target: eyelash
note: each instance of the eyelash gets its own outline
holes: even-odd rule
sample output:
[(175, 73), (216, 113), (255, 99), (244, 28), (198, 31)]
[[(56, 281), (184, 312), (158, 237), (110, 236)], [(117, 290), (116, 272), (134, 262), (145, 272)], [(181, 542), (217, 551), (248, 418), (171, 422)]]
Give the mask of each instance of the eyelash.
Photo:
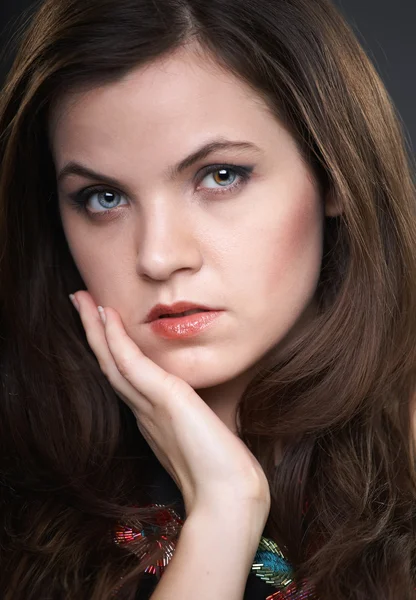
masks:
[[(198, 178), (199, 182), (203, 180), (208, 175), (223, 170), (234, 171), (239, 177), (239, 181), (228, 186), (215, 190), (210, 188), (208, 193), (219, 194), (230, 193), (246, 183), (250, 180), (254, 167), (237, 165), (219, 164), (221, 165), (211, 165), (202, 169), (202, 172)], [(106, 215), (119, 207), (117, 207), (106, 210), (94, 212), (88, 211), (87, 204), (93, 194), (97, 193), (110, 191), (122, 195), (120, 191), (114, 190), (110, 186), (98, 185), (94, 185), (80, 190), (69, 195), (71, 202), (79, 212), (84, 211), (94, 215)]]

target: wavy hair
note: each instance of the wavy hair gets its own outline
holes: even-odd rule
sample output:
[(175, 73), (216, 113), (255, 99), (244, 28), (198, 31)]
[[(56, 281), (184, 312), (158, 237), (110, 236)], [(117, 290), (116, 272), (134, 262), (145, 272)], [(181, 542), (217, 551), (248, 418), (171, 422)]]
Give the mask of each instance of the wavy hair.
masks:
[[(151, 452), (138, 430), (133, 416), (111, 388), (88, 345), (81, 325), (67, 295), (85, 286), (71, 256), (61, 225), (56, 193), (56, 176), (47, 137), (47, 120), (53, 103), (67, 90), (115, 82), (130, 70), (193, 42), (206, 60), (210, 59), (251, 86), (293, 135), (306, 161), (312, 166), (323, 193), (332, 193), (343, 210), (339, 216), (325, 218), (322, 266), (317, 292), (319, 307), (317, 317), (282, 350), (276, 346), (265, 358), (264, 365), (246, 389), (238, 408), (238, 433), (259, 460), (271, 485), (272, 505), (265, 532), (285, 548), (298, 576), (311, 579), (320, 600), (411, 600), (416, 582), (416, 506), (415, 451), (412, 408), (416, 385), (416, 208), (413, 172), (402, 123), (377, 72), (348, 25), (329, 0), (45, 0), (19, 35), (19, 48), (0, 98), (0, 499), (5, 509), (0, 536), (0, 589), (3, 600), (54, 598), (101, 600), (112, 596), (124, 575), (120, 598), (132, 600), (149, 562), (161, 556), (157, 532), (149, 537), (147, 558), (140, 558), (113, 543), (110, 533), (116, 523), (154, 523), (155, 510), (144, 506)], [(273, 452), (275, 439), (285, 440), (282, 462), (275, 468)]]

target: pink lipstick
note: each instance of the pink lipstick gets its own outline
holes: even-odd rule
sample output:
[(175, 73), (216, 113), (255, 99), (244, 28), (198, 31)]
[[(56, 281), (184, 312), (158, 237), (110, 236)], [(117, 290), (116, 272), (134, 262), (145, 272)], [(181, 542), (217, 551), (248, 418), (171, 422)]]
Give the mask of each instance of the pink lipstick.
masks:
[(153, 332), (166, 339), (177, 339), (193, 337), (197, 335), (212, 324), (218, 316), (225, 312), (221, 309), (214, 309), (194, 303), (186, 302), (178, 302), (170, 306), (161, 304), (156, 305), (149, 313), (146, 321), (150, 326)]
[(150, 326), (153, 332), (167, 339), (176, 339), (194, 337), (211, 325), (214, 321), (223, 311), (206, 311), (180, 317), (167, 317), (159, 318), (151, 322)]

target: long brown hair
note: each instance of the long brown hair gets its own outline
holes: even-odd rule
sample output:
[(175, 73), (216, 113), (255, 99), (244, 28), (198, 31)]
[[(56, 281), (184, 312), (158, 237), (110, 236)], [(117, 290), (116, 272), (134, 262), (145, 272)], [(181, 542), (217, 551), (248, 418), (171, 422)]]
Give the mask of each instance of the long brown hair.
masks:
[[(326, 218), (321, 276), (317, 290), (319, 309), (316, 319), (283, 349), (270, 351), (261, 370), (247, 388), (238, 409), (239, 434), (260, 461), (271, 483), (272, 505), (265, 532), (286, 549), (297, 575), (311, 579), (320, 600), (413, 599), (416, 582), (416, 507), (415, 456), (410, 405), (416, 384), (416, 223), (415, 188), (403, 128), (380, 78), (347, 24), (328, 0), (45, 0), (26, 28), (0, 100), (0, 401), (1, 501), (5, 508), (0, 537), (0, 589), (3, 600), (54, 598), (101, 600), (110, 597), (124, 575), (120, 598), (132, 600), (149, 559), (141, 559), (113, 543), (110, 531), (116, 522), (153, 523), (154, 511), (144, 507), (143, 487), (151, 454), (130, 413), (109, 385), (88, 345), (67, 294), (85, 287), (72, 259), (63, 233), (57, 204), (55, 173), (47, 137), (47, 118), (52, 104), (65, 90), (118, 81), (126, 72), (191, 42), (197, 43), (202, 55), (237, 75), (267, 102), (273, 113), (289, 128), (308, 163), (312, 165), (323, 193), (332, 193), (342, 208), (340, 216)], [(273, 451), (275, 439), (285, 440), (283, 459), (276, 470)], [(157, 533), (149, 537), (150, 558), (160, 557)], [(309, 510), (302, 514), (306, 498)]]

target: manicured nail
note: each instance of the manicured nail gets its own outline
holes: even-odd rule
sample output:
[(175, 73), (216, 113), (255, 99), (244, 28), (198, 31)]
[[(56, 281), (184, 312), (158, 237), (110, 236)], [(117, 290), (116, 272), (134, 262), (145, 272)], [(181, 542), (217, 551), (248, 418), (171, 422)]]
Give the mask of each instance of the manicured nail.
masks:
[(79, 312), (80, 308), (79, 304), (74, 295), (72, 294), (70, 294), (69, 297), (72, 303), (78, 312)]
[(98, 311), (101, 319), (104, 325), (106, 324), (106, 317), (104, 309), (102, 306), (98, 306)]

